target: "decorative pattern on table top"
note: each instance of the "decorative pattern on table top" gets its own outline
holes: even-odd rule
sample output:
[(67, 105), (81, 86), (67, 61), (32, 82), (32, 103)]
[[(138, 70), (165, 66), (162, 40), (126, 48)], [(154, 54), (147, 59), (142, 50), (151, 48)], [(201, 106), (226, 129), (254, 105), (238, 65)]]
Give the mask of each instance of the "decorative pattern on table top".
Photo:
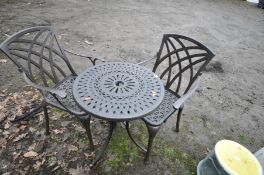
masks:
[(126, 63), (107, 63), (92, 67), (78, 76), (74, 84), (73, 93), (75, 99), (83, 109), (99, 117), (111, 119), (125, 119), (141, 117), (151, 112), (158, 107), (162, 100), (164, 95), (164, 88), (160, 79), (155, 74), (143, 67), (134, 64)]

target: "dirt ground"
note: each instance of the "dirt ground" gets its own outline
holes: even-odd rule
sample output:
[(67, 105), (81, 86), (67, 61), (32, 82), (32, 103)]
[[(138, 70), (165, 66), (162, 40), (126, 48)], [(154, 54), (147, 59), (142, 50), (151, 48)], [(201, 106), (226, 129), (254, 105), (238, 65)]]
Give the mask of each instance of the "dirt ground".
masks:
[[(187, 153), (195, 159), (200, 160), (205, 157), (207, 151), (212, 149), (217, 141), (223, 139), (229, 139), (239, 142), (254, 152), (264, 146), (264, 118), (263, 114), (264, 108), (264, 11), (247, 2), (238, 0), (191, 0), (187, 1), (175, 0), (128, 0), (124, 1), (118, 0), (45, 0), (23, 0), (19, 1), (11, 0), (0, 0), (0, 41), (4, 40), (7, 36), (21, 29), (32, 26), (51, 24), (56, 28), (65, 48), (85, 54), (98, 54), (110, 61), (122, 59), (129, 62), (136, 63), (152, 56), (156, 53), (164, 33), (175, 33), (184, 35), (194, 38), (209, 47), (216, 55), (202, 76), (200, 89), (187, 103), (184, 110), (179, 133), (172, 131), (177, 117), (175, 115), (162, 126), (158, 136), (172, 143), (179, 150)], [(26, 85), (17, 73), (15, 66), (9, 61), (6, 63), (0, 62), (0, 90), (8, 89), (9, 92), (24, 91), (20, 87)], [(144, 166), (142, 160), (129, 167), (125, 174), (174, 174), (173, 172), (157, 165), (149, 166)], [(80, 72), (88, 66), (85, 59), (70, 59), (75, 68)], [(193, 172), (188, 172), (179, 174), (193, 174)], [(152, 67), (149, 63), (146, 67)]]

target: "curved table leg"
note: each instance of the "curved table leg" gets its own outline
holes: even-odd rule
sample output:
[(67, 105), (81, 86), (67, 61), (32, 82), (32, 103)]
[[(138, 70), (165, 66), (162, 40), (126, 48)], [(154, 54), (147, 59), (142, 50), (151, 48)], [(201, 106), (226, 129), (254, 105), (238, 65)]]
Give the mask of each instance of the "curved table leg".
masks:
[(139, 148), (145, 152), (145, 158), (144, 162), (146, 163), (149, 159), (150, 153), (152, 148), (152, 144), (157, 133), (160, 127), (161, 126), (152, 126), (145, 123), (147, 127), (148, 131), (148, 137), (149, 135), (148, 142), (147, 148), (146, 148), (140, 144), (133, 138), (129, 129), (129, 122), (126, 122), (126, 129), (128, 134), (130, 138)]
[(109, 124), (110, 124), (109, 129), (109, 133), (104, 144), (103, 144), (102, 148), (96, 156), (92, 163), (91, 162), (90, 167), (92, 167), (100, 160), (106, 149), (108, 145), (112, 135), (114, 129), (116, 125), (116, 122), (110, 121)]
[(87, 119), (83, 117), (80, 117), (80, 120), (82, 124), (86, 131), (88, 137), (91, 150), (94, 150), (94, 146), (92, 138), (92, 134), (90, 128), (90, 124), (91, 116), (89, 115)]
[(147, 150), (145, 157), (145, 158), (144, 162), (146, 163), (149, 159), (150, 153), (152, 149), (152, 145), (155, 137), (160, 127), (161, 126), (155, 126), (147, 125), (146, 123), (147, 127), (149, 136)]
[(147, 151), (147, 149), (136, 141), (132, 136), (130, 131), (129, 128), (129, 123), (127, 120), (126, 125), (126, 129), (128, 134), (130, 138), (142, 151), (146, 153)]

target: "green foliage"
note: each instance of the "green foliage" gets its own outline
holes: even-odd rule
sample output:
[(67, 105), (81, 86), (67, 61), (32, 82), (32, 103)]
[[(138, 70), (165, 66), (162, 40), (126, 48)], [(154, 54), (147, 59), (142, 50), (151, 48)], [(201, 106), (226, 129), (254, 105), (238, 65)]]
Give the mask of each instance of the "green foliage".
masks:
[(55, 134), (54, 138), (55, 142), (59, 144), (63, 142), (62, 141), (63, 139), (61, 134)]
[(243, 143), (253, 145), (255, 142), (254, 138), (249, 137), (248, 135), (244, 133), (240, 133), (239, 136), (239, 140)]
[(52, 156), (48, 157), (47, 163), (49, 168), (50, 167), (51, 167), (55, 165), (57, 161), (57, 158), (55, 156)]

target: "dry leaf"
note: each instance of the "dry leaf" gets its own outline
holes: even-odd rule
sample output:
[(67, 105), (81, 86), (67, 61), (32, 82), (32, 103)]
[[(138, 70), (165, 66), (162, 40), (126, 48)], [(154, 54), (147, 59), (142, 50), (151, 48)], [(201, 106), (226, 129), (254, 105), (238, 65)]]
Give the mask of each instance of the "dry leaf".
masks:
[(42, 164), (40, 161), (37, 161), (33, 166), (34, 170), (39, 171), (40, 168)]
[(2, 134), (7, 137), (9, 134), (10, 136), (10, 132), (8, 131), (4, 131)]
[(78, 149), (79, 148), (73, 145), (68, 145), (68, 150), (71, 151), (77, 151)]
[(81, 133), (87, 132), (86, 131), (83, 127), (79, 126), (78, 126), (74, 129), (77, 131)]
[(55, 129), (53, 130), (55, 134), (63, 133), (65, 131), (62, 129)]
[(16, 142), (26, 137), (27, 135), (27, 133), (23, 134), (22, 134), (16, 137), (13, 141)]
[(20, 151), (20, 152), (15, 154), (14, 159), (15, 160), (21, 155), (22, 151)]
[(8, 141), (9, 141), (16, 137), (18, 134), (19, 133), (12, 133), (8, 138), (7, 142)]
[[(4, 113), (0, 113), (0, 121), (4, 120), (5, 116), (6, 117)], [(1, 111), (1, 106), (0, 109)]]
[(33, 151), (30, 151), (26, 153), (25, 152), (24, 157), (34, 157), (38, 155), (38, 153)]
[(29, 127), (29, 131), (33, 133), (37, 131), (38, 130), (32, 127)]
[(84, 42), (89, 45), (93, 45), (93, 43), (88, 41), (89, 40), (85, 40)]
[(8, 61), (5, 59), (0, 59), (0, 63), (6, 63)]
[(6, 146), (7, 142), (7, 140), (3, 138), (1, 138), (0, 141), (0, 147), (4, 147), (3, 148)]
[(28, 151), (31, 151), (35, 149), (36, 143), (33, 143), (33, 144), (29, 146)]
[(11, 172), (6, 172), (1, 175), (11, 175)]
[(69, 170), (69, 174), (72, 175), (85, 175), (90, 174), (90, 168), (88, 167), (81, 167), (83, 166), (79, 167), (78, 164), (76, 169), (70, 168)]
[(55, 167), (51, 172), (53, 172), (57, 170), (57, 169), (61, 167), (59, 165)]
[(95, 157), (95, 153), (93, 152), (89, 153), (91, 154), (87, 153), (84, 153), (85, 157), (88, 158)]
[(70, 139), (71, 134), (68, 132), (66, 132), (63, 137), (63, 140), (61, 141), (65, 142), (69, 137)]
[(4, 125), (4, 129), (6, 129), (10, 128), (11, 125), (10, 122), (8, 122)]

